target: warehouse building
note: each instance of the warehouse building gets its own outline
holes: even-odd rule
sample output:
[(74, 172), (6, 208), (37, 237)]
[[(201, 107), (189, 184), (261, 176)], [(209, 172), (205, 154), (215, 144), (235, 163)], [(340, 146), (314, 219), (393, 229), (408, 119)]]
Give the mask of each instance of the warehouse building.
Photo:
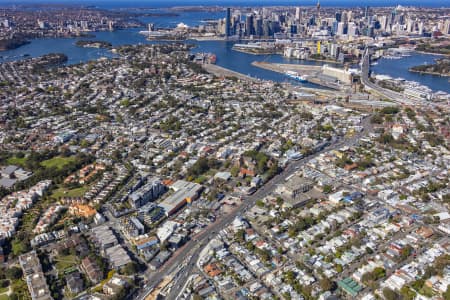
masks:
[(159, 204), (160, 207), (164, 208), (167, 216), (171, 216), (173, 214), (177, 211), (187, 203), (190, 203), (198, 198), (203, 188), (201, 185), (194, 183), (182, 180), (177, 180), (171, 187), (175, 192)]

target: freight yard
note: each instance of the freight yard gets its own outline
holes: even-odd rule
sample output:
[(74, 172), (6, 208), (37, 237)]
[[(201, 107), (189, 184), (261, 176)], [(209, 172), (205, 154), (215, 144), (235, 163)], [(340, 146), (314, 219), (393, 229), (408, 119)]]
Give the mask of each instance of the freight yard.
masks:
[(252, 65), (261, 68), (284, 74), (288, 77), (298, 81), (314, 83), (318, 85), (336, 90), (340, 90), (342, 91), (349, 90), (357, 77), (357, 71), (350, 69), (335, 68), (328, 65), (318, 66), (291, 64), (282, 64), (262, 62), (253, 62)]

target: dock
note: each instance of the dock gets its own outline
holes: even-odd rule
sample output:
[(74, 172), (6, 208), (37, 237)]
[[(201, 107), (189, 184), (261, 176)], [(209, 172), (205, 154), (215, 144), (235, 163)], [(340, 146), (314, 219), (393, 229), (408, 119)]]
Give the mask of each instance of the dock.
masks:
[(308, 65), (290, 64), (285, 64), (273, 63), (263, 62), (253, 61), (252, 65), (257, 67), (275, 72), (284, 74), (287, 71), (295, 71), (300, 73), (303, 75), (313, 75), (320, 71), (321, 70), (321, 66)]
[(255, 61), (251, 63), (254, 66), (268, 70), (279, 73), (284, 74), (288, 71), (292, 71), (296, 72), (301, 75), (304, 75), (307, 82), (338, 91), (343, 90), (344, 86), (332, 81), (334, 80), (329, 80), (326, 76), (322, 76), (322, 66), (310, 65), (288, 64), (271, 63), (265, 62), (259, 62)]
[(217, 65), (211, 64), (202, 64), (203, 67), (206, 71), (219, 77), (235, 77), (241, 80), (251, 81), (255, 82), (259, 82), (260, 80), (256, 78), (251, 77), (235, 71), (227, 69)]

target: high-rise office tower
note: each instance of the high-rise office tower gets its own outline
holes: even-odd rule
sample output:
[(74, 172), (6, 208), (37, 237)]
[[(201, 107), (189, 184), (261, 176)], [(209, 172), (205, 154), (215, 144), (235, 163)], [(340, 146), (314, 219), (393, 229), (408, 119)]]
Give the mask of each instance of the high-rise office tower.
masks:
[(245, 32), (247, 36), (256, 34), (255, 33), (254, 30), (253, 21), (254, 17), (253, 14), (247, 14), (245, 24)]
[(422, 22), (420, 22), (418, 26), (418, 31), (419, 35), (423, 35), (424, 31), (424, 23)]
[(300, 7), (296, 7), (295, 17), (295, 21), (299, 23), (301, 22), (301, 11)]
[(357, 27), (355, 23), (354, 22), (350, 22), (349, 24), (348, 22), (348, 35), (349, 37), (354, 36), (358, 35), (357, 34)]
[(298, 29), (297, 24), (291, 24), (290, 27), (290, 34), (293, 35), (297, 34), (298, 33)]
[(263, 20), (262, 16), (258, 15), (254, 20), (254, 26), (255, 34), (258, 36), (262, 36), (263, 34)]
[(387, 25), (387, 17), (383, 15), (383, 17), (382, 15), (379, 19), (380, 28), (382, 31), (386, 31)]
[(366, 20), (367, 20), (367, 19), (369, 16), (369, 6), (367, 6), (366, 5), (365, 10), (364, 16)]
[(263, 35), (266, 37), (268, 37), (272, 35), (273, 33), (271, 31), (271, 21), (267, 19), (264, 19), (263, 22)]
[(321, 22), (320, 9), (320, 4), (319, 0), (318, 1), (316, 7), (317, 8), (318, 24), (320, 26), (321, 26)]
[(231, 35), (231, 9), (229, 8), (227, 8), (226, 13), (225, 31), (225, 34), (227, 37)]
[(338, 24), (339, 22), (335, 20), (334, 20), (332, 24), (331, 30), (332, 34), (332, 35), (336, 35), (338, 30)]
[(339, 35), (343, 35), (344, 33), (345, 23), (343, 22), (339, 22), (337, 26), (337, 30), (336, 34)]

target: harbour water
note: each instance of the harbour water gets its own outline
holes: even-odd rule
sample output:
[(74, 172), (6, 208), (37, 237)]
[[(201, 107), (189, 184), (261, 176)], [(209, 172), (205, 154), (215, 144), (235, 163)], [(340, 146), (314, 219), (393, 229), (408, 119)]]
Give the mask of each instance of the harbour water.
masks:
[[(231, 50), (233, 42), (219, 41), (187, 41), (196, 45), (194, 52), (211, 52), (216, 54), (217, 58), (216, 64), (243, 74), (262, 79), (281, 82), (286, 81), (295, 82), (284, 75), (250, 65), (254, 61), (262, 61), (278, 63), (292, 63), (314, 65), (322, 65), (322, 62), (291, 60), (278, 55), (254, 55)], [(112, 53), (105, 49), (87, 48), (77, 47), (75, 44), (77, 40), (86, 38), (48, 38), (46, 39), (35, 39), (28, 44), (16, 49), (0, 52), (0, 62), (23, 59), (25, 54), (34, 57), (53, 52), (64, 53), (68, 56), (68, 64), (74, 64), (105, 57), (114, 57)], [(378, 74), (384, 74), (396, 78), (400, 77), (412, 81), (416, 81), (429, 87), (434, 91), (444, 91), (450, 94), (450, 86), (448, 78), (430, 75), (422, 75), (408, 71), (409, 67), (426, 63), (431, 64), (439, 56), (417, 53), (412, 53), (411, 57), (405, 57), (394, 61), (381, 58), (376, 66), (372, 66), (372, 71)], [(224, 17), (224, 12), (182, 12), (177, 16), (147, 17), (140, 19), (144, 23), (154, 23), (156, 27), (174, 27), (181, 21), (189, 26), (195, 26), (208, 19), (216, 19)], [(154, 43), (146, 40), (139, 32), (142, 28), (129, 29), (110, 32), (93, 32), (94, 37), (89, 39), (108, 41), (114, 46), (118, 46), (127, 44)], [(307, 83), (301, 85), (313, 86)]]
[(377, 65), (371, 67), (372, 72), (379, 74), (383, 74), (388, 75), (394, 78), (402, 78), (411, 81), (415, 81), (429, 87), (434, 91), (442, 91), (450, 93), (450, 88), (449, 77), (438, 76), (425, 74), (424, 75), (408, 71), (411, 67), (424, 64), (433, 64), (435, 60), (443, 56), (412, 52), (410, 56), (399, 58), (401, 59), (393, 60), (383, 58), (379, 60)]

